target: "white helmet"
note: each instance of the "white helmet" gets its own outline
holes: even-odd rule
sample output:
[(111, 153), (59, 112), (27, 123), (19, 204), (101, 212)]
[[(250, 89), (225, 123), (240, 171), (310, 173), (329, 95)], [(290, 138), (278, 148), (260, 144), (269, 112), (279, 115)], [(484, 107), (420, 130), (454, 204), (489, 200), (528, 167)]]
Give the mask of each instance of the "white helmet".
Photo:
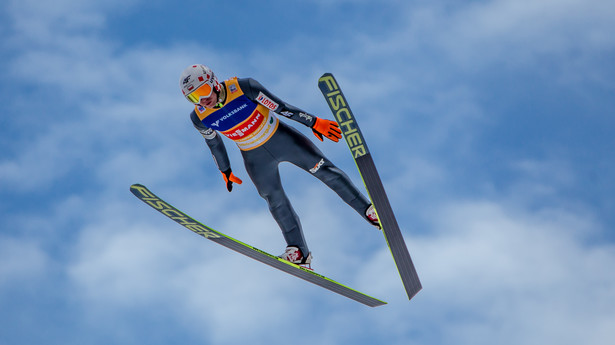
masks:
[(221, 86), (211, 69), (206, 66), (200, 64), (196, 64), (188, 67), (184, 70), (180, 78), (180, 87), (185, 97), (191, 102), (197, 104), (199, 103), (201, 98), (211, 96), (213, 91), (220, 92)]

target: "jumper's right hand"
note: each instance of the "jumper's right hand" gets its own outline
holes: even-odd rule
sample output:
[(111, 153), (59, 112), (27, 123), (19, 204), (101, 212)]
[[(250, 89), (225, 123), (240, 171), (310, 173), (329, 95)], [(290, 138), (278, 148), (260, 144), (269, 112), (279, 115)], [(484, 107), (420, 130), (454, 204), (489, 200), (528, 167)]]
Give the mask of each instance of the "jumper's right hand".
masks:
[(221, 172), (225, 181), (227, 189), (230, 193), (232, 190), (232, 185), (233, 183), (242, 184), (242, 180), (237, 177), (233, 174), (231, 169), (226, 170), (228, 171)]
[(328, 120), (316, 117), (316, 119), (312, 127), (313, 132), (316, 137), (321, 141), (323, 141), (323, 136), (337, 143), (342, 137), (342, 133), (337, 123), (333, 121)]

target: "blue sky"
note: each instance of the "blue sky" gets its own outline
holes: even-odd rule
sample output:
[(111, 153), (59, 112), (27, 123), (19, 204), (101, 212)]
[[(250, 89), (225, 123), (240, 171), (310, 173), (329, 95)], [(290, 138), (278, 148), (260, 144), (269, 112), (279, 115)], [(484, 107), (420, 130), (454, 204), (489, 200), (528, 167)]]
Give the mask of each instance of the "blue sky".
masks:
[[(615, 164), (612, 158), (615, 99), (615, 3), (605, 0), (374, 1), (275, 1), (265, 2), (171, 1), (7, 0), (0, 7), (1, 62), (0, 97), (0, 344), (219, 344), (296, 342), (326, 344), (605, 344), (615, 337), (615, 213)], [(200, 135), (193, 129), (188, 117), (191, 107), (180, 94), (178, 83), (180, 72), (191, 63), (206, 63), (223, 79), (235, 76), (255, 78), (284, 100), (321, 117), (333, 119), (317, 86), (318, 77), (328, 71), (336, 76), (362, 126), (425, 289), (409, 302), (382, 237), (317, 180), (290, 165), (281, 165), (284, 185), (303, 223), (317, 271), (390, 303), (373, 310), (236, 254), (192, 234), (140, 203), (128, 192), (130, 184), (140, 182), (182, 210), (218, 230), (275, 254), (284, 250), (283, 237), (248, 178), (234, 143), (226, 142), (234, 170), (245, 183), (228, 193)], [(316, 144), (360, 186), (361, 182), (345, 144), (329, 142)], [(311, 137), (310, 129), (290, 123)]]

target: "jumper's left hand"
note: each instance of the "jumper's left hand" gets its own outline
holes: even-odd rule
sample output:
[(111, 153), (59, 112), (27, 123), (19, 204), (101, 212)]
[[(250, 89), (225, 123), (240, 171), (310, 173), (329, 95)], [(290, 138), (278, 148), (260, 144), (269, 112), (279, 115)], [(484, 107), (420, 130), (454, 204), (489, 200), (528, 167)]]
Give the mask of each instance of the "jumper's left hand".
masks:
[(324, 136), (333, 141), (338, 142), (342, 137), (340, 128), (336, 122), (316, 117), (316, 121), (312, 127), (313, 132), (317, 138), (321, 141), (323, 141), (323, 136)]
[(242, 180), (237, 177), (233, 174), (231, 169), (229, 168), (227, 171), (221, 172), (223, 176), (228, 191), (231, 192), (233, 183), (242, 184)]

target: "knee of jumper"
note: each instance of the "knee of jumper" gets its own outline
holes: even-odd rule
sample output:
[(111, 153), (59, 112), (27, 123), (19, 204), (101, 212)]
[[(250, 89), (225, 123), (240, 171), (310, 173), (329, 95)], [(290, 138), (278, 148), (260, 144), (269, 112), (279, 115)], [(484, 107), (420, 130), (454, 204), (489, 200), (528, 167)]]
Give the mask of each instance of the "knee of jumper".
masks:
[(346, 178), (345, 173), (335, 166), (327, 164), (322, 166), (319, 170), (312, 174), (322, 181), (326, 183), (328, 182), (332, 182), (337, 180)]
[(279, 208), (289, 201), (283, 190), (274, 190), (268, 189), (270, 190), (259, 190), (259, 194), (262, 198), (266, 200), (271, 210), (272, 209)]

